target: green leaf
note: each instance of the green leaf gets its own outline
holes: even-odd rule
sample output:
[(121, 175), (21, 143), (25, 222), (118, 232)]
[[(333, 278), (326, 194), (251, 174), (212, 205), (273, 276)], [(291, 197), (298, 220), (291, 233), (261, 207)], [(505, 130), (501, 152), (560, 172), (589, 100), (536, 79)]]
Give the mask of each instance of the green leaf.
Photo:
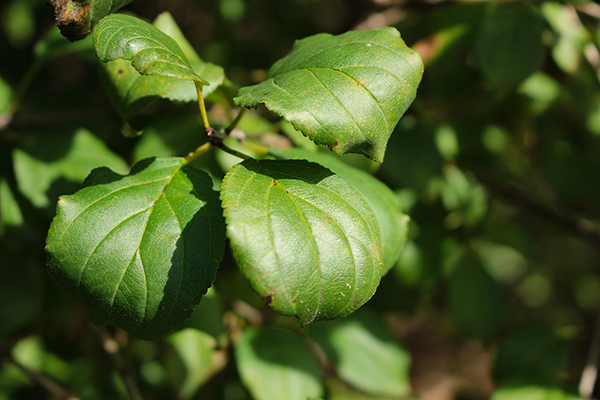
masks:
[(23, 224), (24, 220), (22, 212), (9, 184), (6, 179), (0, 177), (0, 233), (4, 226), (18, 226)]
[(262, 83), (241, 89), (234, 103), (248, 107), (257, 107), (259, 103), (264, 103), (266, 107), (282, 116), (317, 144), (325, 145), (338, 154), (359, 153), (377, 161), (383, 160), (387, 142), (395, 126), (414, 99), (423, 71), (423, 65), (419, 55), (405, 45), (398, 31), (392, 27), (366, 31), (353, 31), (337, 36), (326, 34), (315, 35), (296, 42), (290, 54), (273, 65)]
[(128, 170), (128, 166), (120, 157), (115, 154), (97, 137), (85, 129), (78, 129), (72, 137), (58, 138), (54, 137), (33, 139), (27, 148), (13, 150), (13, 163), (19, 191), (37, 207), (41, 208), (49, 206), (54, 199), (50, 193), (53, 184), (61, 178), (77, 183), (82, 183), (88, 174), (95, 168), (104, 165), (120, 173), (124, 173)]
[(178, 360), (183, 365), (176, 369), (174, 363), (171, 364), (172, 374), (172, 379), (177, 383), (179, 398), (184, 399), (190, 399), (210, 377), (224, 366), (225, 362), (224, 354), (216, 350), (217, 346), (217, 342), (211, 335), (195, 329), (187, 328), (170, 335), (167, 340), (174, 348), (179, 356)]
[(48, 0), (48, 4), (53, 8), (54, 16), (58, 23), (58, 27), (63, 35), (72, 41), (80, 40), (89, 35), (94, 27), (102, 18), (129, 3), (132, 0)]
[(542, 66), (545, 55), (545, 48), (542, 37), (545, 26), (544, 22), (538, 10), (530, 4), (520, 3), (513, 3), (509, 4), (490, 4), (488, 12), (483, 21), (476, 45), (476, 51), (483, 73), (490, 82), (504, 92), (514, 89), (518, 84)]
[(383, 274), (387, 273), (392, 267), (398, 258), (401, 249), (405, 242), (408, 228), (409, 217), (402, 213), (397, 195), (384, 184), (369, 174), (345, 164), (338, 158), (331, 154), (316, 152), (300, 148), (278, 149), (273, 148), (269, 151), (276, 156), (284, 158), (304, 159), (318, 163), (328, 168), (352, 185), (363, 197), (373, 211), (379, 227), (382, 252), (384, 267)]
[(575, 74), (579, 68), (583, 58), (584, 46), (591, 41), (589, 35), (583, 24), (575, 22), (577, 17), (576, 13), (571, 4), (567, 6), (556, 2), (547, 2), (540, 5), (542, 13), (550, 25), (558, 36), (557, 41), (552, 50), (552, 56), (559, 67), (564, 71), (570, 74)]
[(576, 400), (581, 398), (576, 395), (568, 393), (559, 388), (555, 388), (532, 385), (518, 385), (513, 386), (499, 387), (491, 396), (490, 400)]
[(50, 272), (61, 289), (71, 294), (85, 305), (92, 320), (97, 324), (110, 323), (123, 328), (133, 335), (149, 340), (158, 338), (171, 331), (185, 320), (211, 284), (223, 253), (225, 234), (218, 195), (212, 190), (212, 181), (207, 174), (189, 166), (180, 158), (146, 159), (138, 163), (127, 176), (118, 175), (107, 168), (95, 169), (86, 181), (87, 187), (70, 196), (61, 196), (47, 239), (47, 250), (50, 255)]
[(476, 256), (468, 255), (461, 260), (450, 279), (448, 292), (451, 315), (454, 321), (466, 334), (483, 342), (489, 341), (492, 336), (505, 320), (507, 307), (506, 298), (502, 289), (482, 267)]
[(306, 345), (298, 335), (292, 332), (275, 328), (266, 328), (260, 329), (250, 328), (243, 331), (241, 336), (235, 346), (235, 355), (239, 373), (244, 384), (256, 400), (305, 400), (311, 397), (320, 397), (324, 394), (321, 382), (323, 373), (318, 363), (312, 356)]
[[(159, 98), (164, 98), (174, 101), (190, 102), (198, 100), (196, 88), (185, 80), (180, 79), (169, 76), (147, 75), (141, 75), (127, 60), (116, 60), (102, 64), (104, 72), (103, 77), (107, 82), (107, 91), (114, 105), (124, 120), (129, 120), (144, 106), (154, 99)], [(158, 16), (154, 22), (154, 26), (175, 40), (183, 52), (193, 72), (202, 77), (209, 83), (203, 87), (203, 96), (207, 96), (214, 92), (225, 81), (225, 75), (222, 68), (213, 64), (205, 62), (201, 59), (183, 35), (173, 18), (167, 11)]]
[(285, 315), (296, 316), (304, 326), (319, 320), (340, 318), (354, 312), (373, 295), (381, 279), (383, 266), (377, 224), (373, 212), (360, 194), (344, 180), (320, 165), (301, 160), (263, 161), (249, 159), (232, 168), (223, 179), (221, 197), (227, 224), (227, 231), (236, 258), (243, 272), (263, 299), (275, 310)]
[(310, 327), (310, 334), (320, 345), (340, 377), (352, 386), (374, 395), (402, 397), (410, 393), (410, 355), (398, 345), (393, 336), (385, 327), (378, 318), (361, 310), (357, 314), (342, 320), (327, 322)]
[(138, 18), (129, 15), (113, 14), (102, 19), (94, 29), (93, 40), (97, 54), (101, 61), (106, 62), (122, 59), (131, 61), (131, 65), (142, 75), (155, 75), (171, 77), (184, 80), (191, 80), (203, 85), (210, 84), (194, 72), (185, 54), (175, 40), (154, 26)]

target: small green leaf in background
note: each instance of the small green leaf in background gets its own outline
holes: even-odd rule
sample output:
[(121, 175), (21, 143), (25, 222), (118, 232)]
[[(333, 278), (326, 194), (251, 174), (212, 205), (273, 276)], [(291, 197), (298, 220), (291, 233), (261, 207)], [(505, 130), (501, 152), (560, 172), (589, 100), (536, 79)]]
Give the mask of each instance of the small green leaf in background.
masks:
[(407, 395), (411, 389), (409, 373), (411, 360), (409, 353), (398, 344), (391, 333), (374, 314), (362, 310), (353, 315), (341, 320), (326, 322), (311, 326), (309, 333), (321, 347), (340, 378), (353, 387), (374, 395), (399, 397)]
[(6, 82), (4, 78), (0, 75), (0, 127), (3, 127), (5, 123), (3, 119), (4, 115), (3, 114), (8, 111), (13, 93), (11, 86)]
[(497, 389), (491, 396), (490, 400), (577, 400), (581, 398), (574, 394), (568, 393), (559, 388), (547, 387), (532, 385), (525, 385), (504, 386)]
[(255, 400), (305, 400), (310, 397), (320, 397), (324, 394), (321, 382), (323, 373), (320, 366), (311, 354), (306, 344), (296, 333), (276, 328), (249, 328), (244, 330), (235, 346), (235, 356), (239, 373), (244, 384), (248, 389)]
[(48, 4), (53, 8), (54, 16), (58, 23), (58, 27), (63, 35), (72, 41), (80, 40), (89, 35), (94, 27), (102, 18), (129, 3), (132, 0), (88, 0), (84, 1), (78, 0), (48, 0)]
[(175, 349), (179, 357), (177, 360), (182, 365), (177, 365), (172, 361), (168, 367), (171, 372), (172, 379), (176, 382), (180, 399), (191, 399), (200, 388), (207, 380), (224, 367), (226, 359), (224, 353), (217, 350), (217, 343), (214, 337), (201, 331), (191, 328), (187, 328), (174, 333), (166, 339)]
[(19, 191), (35, 206), (41, 208), (48, 207), (55, 199), (49, 195), (52, 185), (61, 178), (80, 185), (93, 169), (104, 165), (120, 173), (126, 173), (128, 166), (119, 156), (114, 153), (97, 137), (85, 129), (79, 129), (71, 136), (59, 138), (55, 137), (50, 138), (38, 137), (23, 149), (14, 149), (13, 154), (13, 164)]
[(380, 282), (383, 267), (378, 228), (373, 212), (360, 194), (344, 180), (320, 165), (302, 160), (270, 160), (258, 161), (250, 159), (233, 167), (224, 178), (221, 193), (228, 234), (234, 254), (243, 272), (263, 299), (275, 310), (285, 315), (296, 316), (304, 326), (316, 321), (339, 318), (350, 314), (371, 298)]
[[(165, 98), (175, 101), (190, 102), (198, 100), (196, 88), (185, 80), (171, 76), (161, 75), (142, 75), (126, 60), (119, 59), (102, 64), (108, 84), (107, 91), (114, 105), (124, 120), (129, 120), (147, 103), (156, 98)], [(167, 11), (157, 17), (153, 23), (156, 28), (168, 35), (179, 45), (192, 70), (209, 83), (203, 87), (203, 93), (205, 97), (214, 92), (225, 81), (225, 74), (221, 67), (202, 61), (198, 55), (183, 35), (172, 16)]]
[(485, 343), (489, 341), (505, 320), (507, 304), (506, 297), (502, 289), (494, 279), (484, 270), (476, 256), (469, 254), (460, 259), (450, 278), (448, 295), (451, 315), (454, 322), (468, 335)]
[(23, 215), (16, 199), (6, 179), (2, 178), (0, 181), (0, 233), (4, 226), (18, 226), (24, 223)]
[(178, 79), (195, 81), (203, 85), (209, 84), (192, 69), (186, 56), (175, 40), (154, 26), (134, 16), (119, 14), (112, 14), (102, 19), (94, 29), (93, 40), (97, 54), (101, 61), (106, 62), (122, 59), (131, 61), (131, 65), (142, 75), (155, 75), (172, 77)]
[(50, 272), (60, 288), (82, 302), (88, 310), (91, 319), (97, 324), (110, 323), (123, 328), (133, 335), (148, 340), (160, 338), (181, 324), (189, 315), (213, 281), (223, 253), (225, 235), (218, 194), (212, 190), (212, 181), (207, 174), (189, 166), (180, 158), (146, 159), (138, 163), (127, 176), (118, 175), (107, 168), (95, 169), (86, 181), (87, 186), (73, 195), (61, 197), (47, 239), (47, 250), (50, 255)]
[(545, 56), (545, 48), (542, 37), (545, 26), (544, 21), (538, 9), (529, 4), (523, 3), (497, 4), (489, 4), (488, 12), (483, 21), (476, 44), (476, 53), (484, 75), (501, 93), (505, 93), (513, 89), (522, 81), (541, 67)]
[(32, 39), (35, 32), (35, 13), (36, 1), (28, 0), (14, 0), (0, 10), (2, 16), (2, 27), (5, 35), (11, 45), (17, 48), (21, 48), (27, 44)]
[(580, 67), (583, 56), (584, 46), (589, 43), (591, 38), (583, 24), (579, 20), (577, 12), (573, 6), (569, 4), (561, 4), (557, 2), (546, 2), (540, 5), (542, 13), (557, 35), (557, 39), (552, 49), (552, 56), (559, 67), (564, 71), (570, 74), (575, 74)]
[(413, 101), (423, 73), (423, 66), (420, 56), (406, 45), (395, 28), (383, 28), (369, 31), (353, 31), (337, 36), (326, 34), (315, 35), (296, 42), (291, 53), (272, 66), (262, 83), (241, 89), (234, 103), (247, 107), (256, 107), (261, 103), (287, 120), (317, 144), (325, 145), (338, 154), (359, 153), (377, 161), (383, 160), (388, 140), (398, 121)]
[(391, 189), (371, 175), (345, 164), (337, 157), (332, 154), (321, 152), (315, 152), (300, 148), (278, 149), (273, 148), (269, 151), (274, 155), (284, 158), (303, 159), (318, 163), (330, 169), (358, 190), (373, 211), (379, 227), (382, 252), (384, 264), (383, 274), (387, 273), (392, 267), (398, 258), (401, 249), (405, 242), (408, 228), (409, 217), (402, 213), (398, 197)]
[(494, 371), (495, 380), (500, 383), (509, 382), (513, 380), (523, 380), (542, 385), (552, 385), (559, 384), (566, 371), (569, 362), (570, 346), (568, 340), (570, 339), (569, 335), (555, 328), (547, 326), (533, 326), (524, 328), (515, 332), (503, 340), (498, 347)]

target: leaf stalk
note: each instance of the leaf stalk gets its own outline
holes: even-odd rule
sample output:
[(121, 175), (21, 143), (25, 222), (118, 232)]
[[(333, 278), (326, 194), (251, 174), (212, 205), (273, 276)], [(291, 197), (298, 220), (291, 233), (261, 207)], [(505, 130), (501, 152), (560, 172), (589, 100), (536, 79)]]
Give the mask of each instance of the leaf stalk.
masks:
[(212, 147), (212, 142), (208, 142), (200, 146), (195, 150), (191, 152), (184, 158), (187, 163), (189, 163), (201, 155), (205, 153)]
[(225, 132), (228, 136), (230, 132), (233, 131), (245, 114), (247, 110), (247, 108), (242, 108), (236, 117), (226, 129), (225, 127)]
[(203, 96), (202, 91), (203, 86), (201, 82), (197, 81), (194, 81), (198, 97), (198, 101), (202, 122), (205, 129), (209, 129), (210, 128), (210, 124), (208, 120), (206, 109)]

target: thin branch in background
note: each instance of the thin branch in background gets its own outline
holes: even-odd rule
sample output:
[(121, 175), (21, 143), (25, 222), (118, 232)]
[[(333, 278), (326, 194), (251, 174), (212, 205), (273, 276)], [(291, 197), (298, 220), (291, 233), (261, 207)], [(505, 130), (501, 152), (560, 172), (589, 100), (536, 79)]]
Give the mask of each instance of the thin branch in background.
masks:
[(600, 358), (600, 314), (599, 312), (594, 335), (591, 343), (587, 361), (583, 370), (579, 386), (579, 393), (582, 400), (591, 400), (598, 375), (598, 369)]
[(588, 220), (583, 218), (569, 217), (557, 212), (537, 203), (529, 198), (529, 196), (518, 189), (514, 187), (500, 187), (490, 180), (478, 175), (477, 176), (478, 181), (483, 184), (486, 189), (500, 199), (510, 202), (524, 209), (528, 212), (546, 221), (564, 229), (574, 235), (590, 243), (598, 250), (600, 250), (600, 230), (595, 224)]
[(7, 359), (22, 371), (33, 381), (42, 387), (53, 396), (60, 400), (81, 400), (81, 397), (77, 394), (64, 388), (54, 381), (45, 375), (26, 367), (16, 360), (11, 356), (8, 356)]
[(117, 340), (111, 336), (105, 328), (98, 328), (94, 327), (102, 342), (102, 346), (111, 359), (127, 390), (129, 396), (131, 400), (143, 400), (141, 393), (133, 377), (131, 370), (122, 353), (121, 349), (122, 347)]

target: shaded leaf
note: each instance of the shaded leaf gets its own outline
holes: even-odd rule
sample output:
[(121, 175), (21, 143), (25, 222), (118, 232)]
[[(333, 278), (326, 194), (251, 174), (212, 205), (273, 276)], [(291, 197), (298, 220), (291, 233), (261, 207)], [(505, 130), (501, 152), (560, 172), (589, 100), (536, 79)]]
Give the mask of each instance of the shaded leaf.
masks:
[(209, 83), (195, 73), (183, 51), (175, 40), (154, 26), (136, 17), (120, 14), (113, 14), (102, 19), (94, 29), (93, 40), (97, 54), (101, 61), (106, 62), (122, 59), (131, 61), (131, 65), (142, 75), (155, 75), (171, 77), (179, 79), (195, 81), (202, 85), (206, 85)]
[(359, 153), (377, 161), (382, 161), (388, 139), (397, 123), (414, 99), (423, 71), (423, 65), (418, 54), (406, 46), (398, 31), (392, 27), (368, 31), (353, 31), (337, 36), (326, 34), (315, 35), (296, 42), (290, 54), (273, 65), (262, 83), (241, 89), (234, 103), (247, 107), (256, 107), (261, 103), (287, 120), (317, 144), (325, 145), (338, 154)]
[(374, 294), (382, 275), (382, 260), (377, 223), (372, 211), (358, 192), (345, 181), (322, 166), (302, 160), (260, 161), (250, 159), (233, 167), (224, 178), (221, 192), (228, 233), (235, 256), (243, 272), (263, 299), (275, 310), (285, 315), (296, 316), (304, 326), (316, 321), (343, 317), (355, 311)]
[(406, 396), (410, 391), (410, 381), (409, 377), (410, 363), (410, 354), (400, 347), (394, 338), (377, 317), (362, 310), (356, 314), (345, 319), (318, 324), (310, 327), (310, 334), (319, 344), (337, 372), (338, 376), (352, 386), (371, 394), (383, 396)]
[(541, 37), (545, 27), (544, 22), (538, 10), (530, 4), (522, 3), (511, 3), (509, 4), (490, 4), (488, 12), (483, 21), (476, 45), (476, 52), (483, 72), (487, 79), (501, 91), (505, 92), (514, 88), (519, 83), (541, 67), (545, 54), (545, 47)]
[(570, 346), (568, 342), (569, 337), (564, 337), (556, 328), (545, 326), (533, 326), (516, 331), (501, 342), (498, 348), (494, 371), (494, 376), (498, 382), (508, 382), (517, 379), (542, 385), (551, 385), (560, 383), (563, 375), (566, 371), (569, 362)]
[(224, 366), (225, 362), (225, 358), (224, 354), (217, 351), (217, 344), (215, 338), (208, 334), (195, 329), (187, 328), (170, 335), (167, 340), (175, 349), (179, 355), (179, 359), (183, 365), (183, 370), (172, 368), (172, 377), (177, 383), (179, 397), (183, 399), (190, 399), (210, 377)]
[[(115, 60), (103, 64), (104, 77), (107, 81), (107, 90), (112, 102), (124, 120), (129, 120), (144, 106), (154, 99), (159, 98), (165, 98), (175, 101), (189, 102), (198, 100), (197, 92), (194, 86), (187, 81), (170, 76), (158, 75), (142, 75), (126, 60)], [(203, 93), (205, 97), (211, 94), (224, 82), (225, 76), (222, 68), (213, 64), (205, 62), (201, 59), (183, 35), (170, 13), (166, 12), (159, 15), (154, 22), (154, 26), (174, 39), (189, 62), (190, 67), (198, 76), (202, 76), (209, 84), (203, 87)]]
[(351, 184), (363, 197), (373, 211), (379, 227), (382, 252), (384, 267), (383, 274), (387, 273), (395, 263), (406, 238), (408, 227), (409, 217), (402, 213), (397, 195), (384, 184), (371, 175), (346, 164), (334, 155), (321, 152), (315, 152), (299, 148), (277, 149), (272, 148), (270, 152), (275, 155), (284, 158), (305, 159), (309, 161), (316, 162), (328, 168)]
[(72, 41), (80, 40), (89, 35), (94, 27), (102, 18), (129, 3), (132, 0), (47, 0), (48, 4), (53, 8), (54, 16), (58, 23), (58, 27), (63, 35)]
[(275, 328), (265, 328), (261, 329), (249, 328), (244, 331), (235, 346), (235, 352), (236, 362), (242, 381), (256, 400), (305, 400), (312, 397), (320, 397), (324, 394), (321, 382), (323, 373), (318, 363), (312, 356), (303, 340), (296, 333)]
[(23, 224), (24, 219), (19, 205), (13, 193), (9, 184), (6, 179), (0, 177), (0, 231), (1, 233), (4, 226), (18, 226)]
[[(55, 137), (38, 140), (24, 150), (18, 149), (13, 150), (13, 163), (19, 191), (38, 208), (48, 207), (54, 199), (48, 193), (54, 182), (61, 178), (80, 184), (93, 169), (103, 165), (115, 170), (120, 173), (124, 173), (128, 170), (128, 166), (122, 159), (107, 148), (103, 141), (85, 129), (78, 129), (73, 136), (65, 140), (60, 140)], [(54, 159), (47, 159), (51, 153), (57, 153), (61, 155)]]
[(85, 305), (92, 320), (97, 324), (110, 323), (121, 327), (134, 335), (148, 340), (158, 338), (171, 331), (186, 319), (214, 279), (217, 267), (222, 257), (224, 244), (224, 229), (218, 196), (212, 189), (212, 182), (206, 173), (186, 165), (182, 158), (147, 159), (138, 163), (127, 176), (118, 175), (106, 168), (95, 169), (86, 181), (87, 187), (70, 196), (61, 196), (47, 239), (47, 249), (50, 255), (50, 272), (61, 289), (72, 295)]

